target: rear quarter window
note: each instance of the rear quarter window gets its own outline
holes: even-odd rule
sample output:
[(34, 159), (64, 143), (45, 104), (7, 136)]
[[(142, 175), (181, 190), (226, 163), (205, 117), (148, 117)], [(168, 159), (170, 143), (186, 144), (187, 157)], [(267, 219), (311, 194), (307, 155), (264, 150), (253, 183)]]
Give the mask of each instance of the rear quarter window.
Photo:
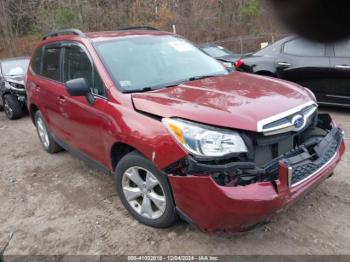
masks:
[(262, 49), (255, 53), (256, 56), (262, 56), (273, 57), (278, 55), (279, 53), (280, 55), (281, 48), (281, 44), (276, 42), (268, 46), (263, 49)]
[(34, 72), (35, 73), (40, 75), (41, 74), (42, 58), (42, 52), (43, 48), (41, 47), (35, 51), (35, 52), (32, 58), (31, 65), (31, 67)]
[(46, 46), (44, 49), (43, 56), (42, 69), (42, 73), (41, 75), (48, 78), (56, 81), (60, 81), (60, 58), (61, 48), (56, 46)]

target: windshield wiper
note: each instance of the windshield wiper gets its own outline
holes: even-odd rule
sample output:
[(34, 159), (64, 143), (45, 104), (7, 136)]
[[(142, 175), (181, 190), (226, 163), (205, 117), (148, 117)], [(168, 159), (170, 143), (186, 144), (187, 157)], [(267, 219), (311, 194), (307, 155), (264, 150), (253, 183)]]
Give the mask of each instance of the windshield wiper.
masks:
[(217, 77), (224, 76), (224, 74), (217, 74), (215, 75), (206, 75), (198, 76), (190, 77), (188, 80), (190, 81), (201, 80), (203, 79)]
[(140, 93), (147, 92), (155, 90), (154, 89), (150, 87), (145, 87), (143, 88), (131, 90), (123, 90), (123, 93), (127, 93), (125, 94), (132, 93)]
[(204, 75), (200, 76), (192, 77), (185, 79), (163, 84), (150, 87), (150, 88), (155, 89), (169, 88), (171, 87), (178, 86), (185, 83), (192, 81), (208, 78), (215, 77), (224, 76), (224, 74), (218, 74), (214, 75)]
[(150, 91), (155, 90), (168, 88), (177, 86), (182, 84), (188, 82), (188, 80), (180, 80), (182, 81), (170, 82), (172, 83), (167, 83), (160, 85), (148, 87), (146, 87), (142, 89), (141, 90), (145, 92), (146, 91)]
[(139, 89), (129, 90), (124, 90), (123, 93), (140, 93), (152, 91), (159, 89), (168, 88), (176, 86), (183, 84), (187, 82), (204, 79), (207, 78), (215, 77), (224, 76), (224, 74), (218, 74), (216, 75), (205, 75), (193, 77), (188, 78), (184, 80), (176, 81), (168, 83), (152, 86), (144, 87)]

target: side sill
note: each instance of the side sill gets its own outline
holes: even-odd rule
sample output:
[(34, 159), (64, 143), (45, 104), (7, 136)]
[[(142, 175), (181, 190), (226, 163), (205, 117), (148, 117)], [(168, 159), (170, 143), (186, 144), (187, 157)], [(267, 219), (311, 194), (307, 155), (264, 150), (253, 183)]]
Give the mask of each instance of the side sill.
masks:
[(73, 156), (83, 161), (90, 166), (102, 172), (107, 175), (112, 175), (112, 172), (107, 168), (95, 160), (92, 159), (88, 156), (80, 151), (72, 147), (59, 138), (53, 134), (51, 134), (54, 139), (59, 145)]

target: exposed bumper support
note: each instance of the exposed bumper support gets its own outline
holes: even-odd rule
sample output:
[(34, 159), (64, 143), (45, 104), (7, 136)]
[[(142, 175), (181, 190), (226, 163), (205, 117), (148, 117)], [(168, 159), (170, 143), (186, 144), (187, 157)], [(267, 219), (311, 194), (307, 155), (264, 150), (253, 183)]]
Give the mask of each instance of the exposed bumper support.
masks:
[[(192, 175), (184, 176), (177, 176), (169, 175), (169, 179), (172, 187), (176, 204), (181, 211), (202, 230), (211, 232), (226, 231), (236, 232), (246, 230), (261, 222), (270, 220), (274, 216), (290, 206), (294, 202), (318, 185), (331, 174), (344, 153), (345, 146), (340, 129), (334, 128), (324, 140), (315, 147), (315, 151), (318, 156), (316, 160), (309, 158), (301, 158), (297, 161), (297, 157), (281, 158), (278, 163), (278, 178), (272, 182), (259, 182), (244, 186), (221, 186), (217, 184), (211, 176), (196, 176)], [(294, 172), (290, 172), (311, 163), (317, 169), (311, 173), (305, 173), (308, 175), (298, 183), (292, 183)], [(330, 145), (336, 141), (338, 135), (339, 139), (332, 155), (327, 160), (331, 147)], [(220, 167), (223, 168), (235, 168), (232, 166)]]
[[(334, 159), (337, 155), (336, 153), (341, 143), (342, 139), (342, 131), (337, 128), (333, 128), (327, 136), (322, 139), (322, 141), (313, 148), (314, 152), (314, 155), (311, 155), (309, 151), (305, 149), (305, 152), (301, 155), (297, 155), (293, 157), (284, 160), (287, 166), (288, 170), (289, 186), (294, 187), (302, 183), (311, 177), (317, 174), (318, 170), (329, 165)], [(316, 157), (316, 161), (312, 159)]]

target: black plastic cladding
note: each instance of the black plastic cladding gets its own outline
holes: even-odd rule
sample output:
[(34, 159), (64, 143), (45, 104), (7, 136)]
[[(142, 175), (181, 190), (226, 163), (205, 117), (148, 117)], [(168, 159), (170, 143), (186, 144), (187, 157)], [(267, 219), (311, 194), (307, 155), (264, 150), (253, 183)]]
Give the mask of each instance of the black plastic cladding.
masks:
[(342, 131), (337, 128), (333, 128), (330, 132), (319, 144), (314, 147), (314, 151), (318, 158), (313, 161), (308, 159), (307, 153), (303, 162), (298, 159), (284, 159), (285, 163), (292, 168), (291, 186), (307, 178), (311, 175), (318, 170), (334, 157), (340, 145), (342, 137)]

